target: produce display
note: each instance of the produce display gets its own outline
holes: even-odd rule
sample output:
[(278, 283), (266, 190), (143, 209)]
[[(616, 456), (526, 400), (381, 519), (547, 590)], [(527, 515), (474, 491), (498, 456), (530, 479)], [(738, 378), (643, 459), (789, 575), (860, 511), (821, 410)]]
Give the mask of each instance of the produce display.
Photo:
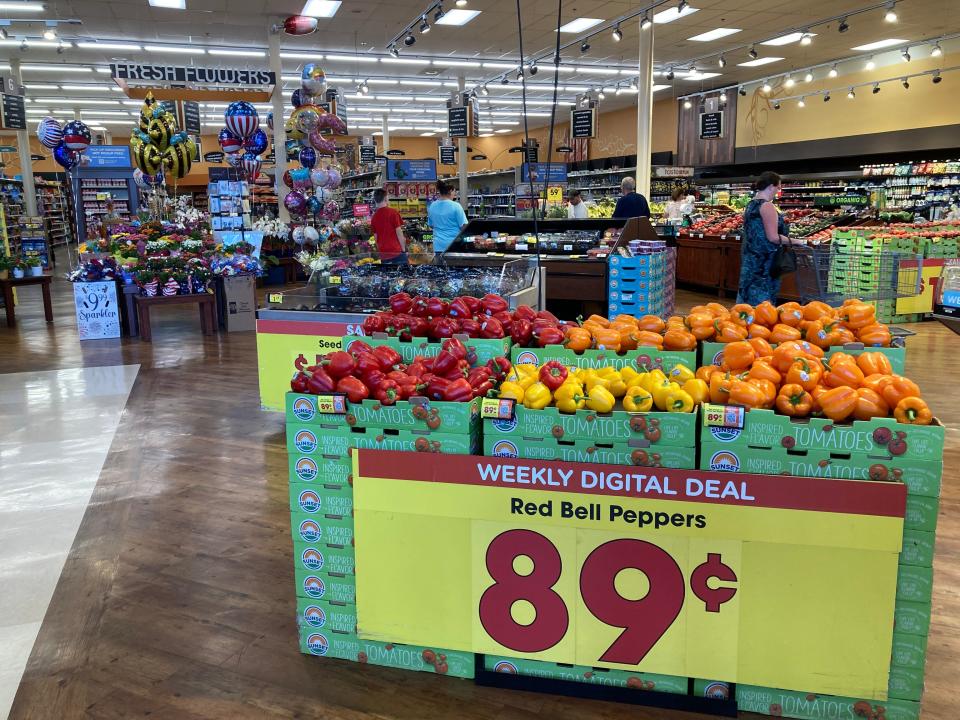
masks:
[(681, 229), (681, 233), (689, 235), (697, 234), (710, 235), (739, 235), (742, 229), (743, 221), (742, 213), (711, 213), (708, 217), (698, 221), (687, 227)]
[(846, 215), (838, 213), (809, 209), (788, 209), (784, 214), (784, 219), (789, 225), (791, 238), (805, 238), (809, 244), (818, 244), (829, 240), (838, 223), (842, 222)]
[(640, 347), (654, 347), (658, 349), (688, 351), (696, 349), (697, 339), (689, 330), (680, 316), (673, 316), (667, 322), (655, 315), (645, 315), (639, 318), (624, 314), (619, 314), (611, 320), (598, 315), (592, 315), (578, 325), (568, 324), (565, 330), (563, 343), (568, 349), (578, 352), (593, 348), (617, 352), (636, 349)]

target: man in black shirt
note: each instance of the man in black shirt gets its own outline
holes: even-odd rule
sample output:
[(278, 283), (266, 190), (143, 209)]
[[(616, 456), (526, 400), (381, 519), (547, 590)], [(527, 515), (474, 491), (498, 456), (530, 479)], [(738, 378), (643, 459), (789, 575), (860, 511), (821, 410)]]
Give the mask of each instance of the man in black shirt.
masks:
[(642, 216), (646, 217), (650, 217), (650, 211), (648, 203), (644, 196), (636, 192), (636, 184), (633, 177), (627, 177), (622, 180), (621, 185), (622, 196), (618, 199), (612, 218), (629, 218)]

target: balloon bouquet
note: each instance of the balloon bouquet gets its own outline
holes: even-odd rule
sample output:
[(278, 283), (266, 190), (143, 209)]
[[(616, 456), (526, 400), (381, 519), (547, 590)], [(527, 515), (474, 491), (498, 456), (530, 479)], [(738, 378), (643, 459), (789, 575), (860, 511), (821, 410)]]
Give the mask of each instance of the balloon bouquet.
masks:
[(36, 135), (43, 146), (53, 151), (54, 160), (64, 168), (68, 176), (70, 190), (72, 195), (76, 226), (78, 230), (76, 238), (79, 246), (81, 240), (79, 236), (80, 220), (80, 204), (77, 200), (77, 183), (72, 171), (79, 166), (87, 166), (90, 162), (90, 158), (82, 153), (91, 145), (92, 135), (87, 125), (79, 120), (70, 121), (62, 125), (55, 117), (48, 116), (41, 119), (36, 130)]
[(224, 113), (225, 127), (219, 132), (218, 141), (225, 154), (225, 159), (230, 166), (239, 170), (243, 173), (248, 182), (254, 182), (259, 175), (262, 163), (260, 157), (269, 147), (269, 141), (266, 133), (259, 125), (259, 116), (255, 107), (247, 101), (235, 101), (228, 106)]

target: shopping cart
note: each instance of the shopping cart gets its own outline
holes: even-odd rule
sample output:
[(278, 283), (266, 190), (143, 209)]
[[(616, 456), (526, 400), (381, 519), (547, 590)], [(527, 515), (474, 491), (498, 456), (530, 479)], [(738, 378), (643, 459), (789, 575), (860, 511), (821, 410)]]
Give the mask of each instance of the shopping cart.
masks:
[(833, 306), (840, 306), (847, 298), (859, 298), (866, 301), (888, 301), (920, 294), (922, 278), (921, 271), (922, 255), (887, 251), (881, 246), (874, 248), (861, 246), (849, 247), (834, 243), (829, 245), (808, 246), (795, 248), (797, 263), (796, 279), (800, 302), (821, 301)]

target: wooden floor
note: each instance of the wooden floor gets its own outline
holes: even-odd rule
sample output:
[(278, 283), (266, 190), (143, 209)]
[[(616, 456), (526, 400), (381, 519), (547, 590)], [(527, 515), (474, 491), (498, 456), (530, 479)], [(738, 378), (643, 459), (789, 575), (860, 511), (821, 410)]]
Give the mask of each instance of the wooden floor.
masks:
[[(621, 718), (677, 720), (704, 716), (477, 687), (468, 681), (302, 656), (297, 648), (285, 453), (281, 415), (259, 412), (254, 333), (199, 335), (195, 307), (158, 315), (152, 345), (138, 340), (77, 342), (70, 286), (61, 282), (54, 285), (56, 323), (44, 324), (39, 298), (26, 298), (16, 330), (0, 329), (0, 372), (137, 363), (142, 367), (111, 450), (25, 672), (11, 715), (19, 720), (113, 719), (147, 717), (153, 720), (231, 718), (464, 718), (468, 719)], [(925, 323), (909, 346), (908, 373), (919, 381), (939, 416), (949, 425), (923, 717), (927, 720), (955, 720), (960, 714), (956, 685), (960, 673), (960, 473), (960, 391), (960, 339), (936, 323)], [(687, 306), (701, 298), (682, 292), (678, 300)]]

